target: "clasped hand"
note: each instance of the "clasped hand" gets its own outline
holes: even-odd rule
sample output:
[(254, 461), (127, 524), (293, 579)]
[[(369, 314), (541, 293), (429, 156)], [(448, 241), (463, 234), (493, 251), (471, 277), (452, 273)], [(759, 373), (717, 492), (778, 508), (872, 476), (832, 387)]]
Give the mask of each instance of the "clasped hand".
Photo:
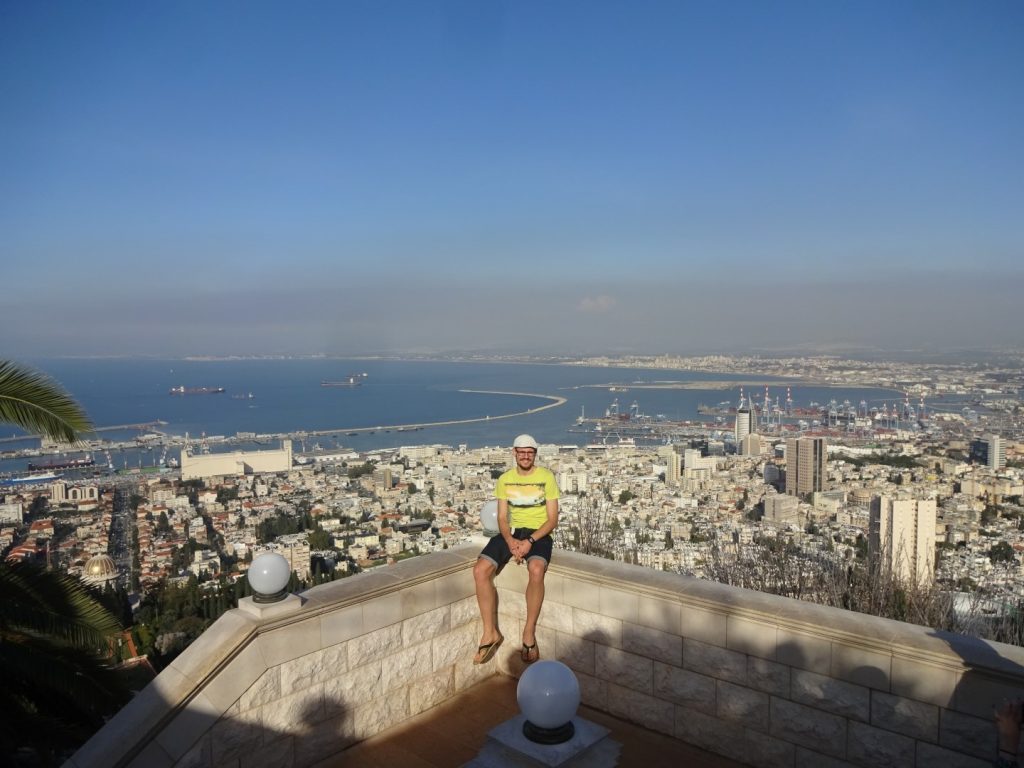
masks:
[(531, 547), (529, 540), (515, 539), (509, 547), (511, 553), (517, 564), (521, 564), (528, 554)]

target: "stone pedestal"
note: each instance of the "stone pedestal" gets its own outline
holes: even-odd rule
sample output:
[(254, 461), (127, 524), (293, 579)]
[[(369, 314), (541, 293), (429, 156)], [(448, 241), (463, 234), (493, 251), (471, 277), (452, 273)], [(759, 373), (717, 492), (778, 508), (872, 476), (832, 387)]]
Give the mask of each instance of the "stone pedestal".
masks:
[(576, 730), (573, 738), (561, 744), (543, 745), (529, 741), (523, 734), (524, 715), (520, 714), (492, 729), (480, 754), (463, 768), (596, 768), (614, 768), (618, 763), (621, 745), (609, 738), (610, 730), (579, 717), (571, 719)]
[(263, 620), (271, 619), (297, 612), (304, 603), (304, 599), (294, 594), (287, 594), (284, 599), (274, 603), (256, 603), (251, 596), (239, 599), (238, 607), (242, 612)]

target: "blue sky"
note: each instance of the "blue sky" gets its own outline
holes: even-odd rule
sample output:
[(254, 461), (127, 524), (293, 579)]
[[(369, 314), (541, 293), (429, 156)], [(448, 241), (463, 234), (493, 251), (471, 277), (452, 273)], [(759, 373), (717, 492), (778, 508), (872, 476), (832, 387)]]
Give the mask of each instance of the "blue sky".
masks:
[(0, 6), (0, 244), (4, 354), (189, 354), (484, 350), (548, 353), (877, 347), (984, 346), (1018, 343), (1024, 242), (1024, 6), (1017, 2), (604, 3), (593, 2), (7, 3)]

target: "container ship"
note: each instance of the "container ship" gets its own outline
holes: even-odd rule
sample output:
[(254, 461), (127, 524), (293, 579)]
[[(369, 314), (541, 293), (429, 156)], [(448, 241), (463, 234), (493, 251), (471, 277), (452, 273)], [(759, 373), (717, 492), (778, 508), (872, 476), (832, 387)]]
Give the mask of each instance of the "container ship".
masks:
[(28, 471), (39, 471), (48, 472), (61, 469), (76, 469), (90, 467), (95, 465), (95, 460), (89, 456), (84, 458), (80, 458), (60, 460), (51, 462), (35, 463), (29, 462), (28, 467)]
[(356, 387), (361, 386), (362, 383), (359, 377), (355, 376), (350, 376), (345, 379), (339, 380), (322, 380), (320, 384), (321, 387)]
[(180, 386), (169, 389), (169, 394), (174, 395), (218, 394), (226, 392), (225, 387), (191, 387)]
[(60, 475), (51, 472), (47, 473), (27, 476), (15, 477), (11, 477), (0, 479), (0, 485), (5, 486), (24, 485), (50, 482), (60, 478)]

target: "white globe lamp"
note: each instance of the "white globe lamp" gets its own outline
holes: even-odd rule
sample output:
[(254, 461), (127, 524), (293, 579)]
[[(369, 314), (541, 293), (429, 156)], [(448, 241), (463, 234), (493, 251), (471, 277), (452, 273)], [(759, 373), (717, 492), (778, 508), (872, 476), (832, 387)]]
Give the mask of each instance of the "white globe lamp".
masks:
[(525, 719), (523, 734), (528, 740), (541, 744), (559, 744), (571, 739), (576, 732), (572, 720), (576, 713), (580, 702), (580, 691), (578, 682), (572, 670), (563, 663), (551, 659), (534, 662), (523, 674), (517, 686), (517, 701)]
[(253, 598), (254, 603), (274, 603), (284, 599), (291, 571), (288, 561), (281, 554), (274, 552), (265, 552), (255, 557), (248, 570), (247, 577), (254, 593)]
[(498, 524), (498, 503), (495, 498), (486, 502), (481, 509), (480, 518), (484, 536), (491, 537), (497, 535), (500, 531)]

